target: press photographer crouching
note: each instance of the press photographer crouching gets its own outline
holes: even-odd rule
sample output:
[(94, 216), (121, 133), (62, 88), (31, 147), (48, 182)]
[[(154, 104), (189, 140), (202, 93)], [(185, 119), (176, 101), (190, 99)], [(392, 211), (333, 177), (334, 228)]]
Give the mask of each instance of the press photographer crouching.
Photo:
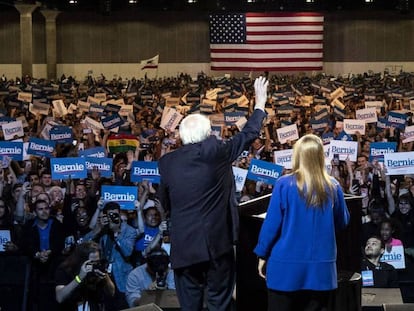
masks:
[(137, 234), (135, 229), (122, 221), (120, 213), (121, 209), (119, 204), (115, 202), (107, 202), (102, 209), (98, 206), (100, 212), (100, 216), (90, 237), (97, 242), (98, 242), (102, 250), (102, 258), (108, 260), (110, 268), (108, 270), (115, 285), (115, 293), (112, 299), (107, 299), (106, 304), (106, 311), (119, 310), (128, 307), (125, 297), (125, 291), (127, 276), (133, 269), (130, 258), (132, 253)]
[(126, 287), (126, 297), (130, 307), (139, 306), (143, 291), (148, 290), (154, 290), (175, 289), (174, 276), (172, 269), (170, 269), (169, 264), (170, 263), (168, 254), (163, 248), (155, 248), (147, 256), (147, 263), (144, 264), (132, 270), (128, 276)]
[(104, 304), (105, 296), (113, 296), (115, 291), (115, 286), (107, 272), (107, 265), (106, 261), (101, 260), (99, 245), (93, 241), (88, 241), (77, 245), (74, 251), (58, 268), (55, 275), (56, 287), (56, 299), (59, 304), (59, 310), (66, 311), (76, 311), (80, 310), (87, 311), (101, 311), (105, 310)]

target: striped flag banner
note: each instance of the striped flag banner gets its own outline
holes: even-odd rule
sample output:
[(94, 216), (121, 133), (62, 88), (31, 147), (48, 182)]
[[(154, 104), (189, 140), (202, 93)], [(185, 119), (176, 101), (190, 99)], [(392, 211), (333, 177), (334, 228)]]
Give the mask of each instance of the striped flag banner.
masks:
[(310, 12), (283, 13), (246, 13), (214, 14), (210, 15), (210, 46), (211, 70), (258, 71), (302, 71), (323, 70), (323, 34), (324, 18), (322, 14)]
[(140, 64), (141, 66), (141, 70), (148, 69), (158, 69), (159, 57), (159, 55), (157, 55), (149, 59), (141, 60)]

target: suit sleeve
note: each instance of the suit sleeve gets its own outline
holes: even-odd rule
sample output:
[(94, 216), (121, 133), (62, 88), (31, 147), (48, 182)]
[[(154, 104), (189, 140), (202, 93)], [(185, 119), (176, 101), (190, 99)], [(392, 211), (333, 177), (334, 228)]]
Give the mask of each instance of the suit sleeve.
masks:
[(259, 109), (255, 109), (254, 113), (250, 117), (248, 121), (242, 130), (242, 131), (237, 134), (226, 144), (228, 148), (227, 153), (228, 153), (227, 157), (229, 162), (233, 162), (248, 145), (255, 139), (259, 136), (262, 125), (262, 121), (266, 115), (266, 113)]

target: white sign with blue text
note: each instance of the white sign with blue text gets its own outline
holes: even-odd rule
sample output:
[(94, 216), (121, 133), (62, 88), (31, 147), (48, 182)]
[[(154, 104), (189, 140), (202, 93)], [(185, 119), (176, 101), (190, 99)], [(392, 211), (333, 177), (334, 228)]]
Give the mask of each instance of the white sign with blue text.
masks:
[(397, 175), (414, 174), (414, 152), (396, 152), (394, 153), (388, 153), (384, 154), (384, 165), (387, 169), (386, 175)]
[(3, 124), (2, 127), (4, 138), (6, 140), (10, 140), (25, 136), (24, 135), (24, 131), (23, 127), (22, 122), (21, 120), (17, 120), (19, 121), (10, 122), (6, 124)]
[(133, 186), (115, 186), (103, 185), (101, 188), (101, 194), (104, 204), (108, 202), (116, 202), (120, 205), (121, 209), (130, 210), (135, 208), (135, 200), (138, 200), (138, 191), (137, 187)]
[(246, 179), (246, 178), (248, 171), (248, 170), (233, 166), (232, 168), (235, 181), (236, 191), (238, 192), (242, 192)]
[(275, 164), (283, 166), (286, 169), (292, 169), (292, 163), (293, 149), (286, 149), (284, 150), (274, 151), (274, 162)]
[(292, 124), (292, 125), (285, 126), (276, 130), (277, 132), (277, 136), (280, 143), (283, 144), (289, 141), (293, 141), (299, 138), (299, 136), (298, 129), (296, 124)]
[(51, 170), (52, 180), (78, 179), (82, 179), (87, 177), (87, 173), (85, 159), (86, 158), (51, 158)]
[(358, 149), (358, 142), (350, 141), (337, 140), (333, 140), (330, 142), (329, 159), (333, 159), (333, 155), (338, 154), (339, 156), (339, 160), (344, 161), (345, 161), (348, 157), (350, 161), (356, 161)]

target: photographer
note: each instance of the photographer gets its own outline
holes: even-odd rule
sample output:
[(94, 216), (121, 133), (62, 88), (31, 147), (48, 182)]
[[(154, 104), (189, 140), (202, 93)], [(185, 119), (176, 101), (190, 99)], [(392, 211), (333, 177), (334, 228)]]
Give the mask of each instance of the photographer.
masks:
[(175, 289), (174, 276), (173, 272), (169, 267), (169, 257), (166, 251), (161, 248), (155, 248), (148, 254), (146, 263), (132, 270), (128, 277), (126, 287), (126, 297), (130, 307), (138, 306), (140, 304), (140, 300), (142, 296), (142, 292), (146, 290), (152, 290)]
[(108, 202), (104, 205), (101, 216), (92, 232), (91, 237), (98, 242), (102, 249), (102, 257), (109, 262), (109, 266), (108, 270), (113, 280), (115, 281), (116, 289), (113, 299), (109, 300), (106, 306), (108, 310), (117, 310), (127, 307), (125, 296), (125, 289), (127, 276), (133, 268), (130, 262), (130, 256), (133, 250), (136, 237), (136, 230), (125, 222), (121, 221), (119, 204), (115, 202)]
[(56, 294), (56, 299), (59, 304), (59, 310), (65, 310), (70, 311), (79, 310), (79, 306), (83, 310), (97, 311), (104, 310), (104, 296), (107, 295), (111, 296), (114, 295), (115, 287), (106, 270), (106, 264), (100, 258), (100, 252), (98, 244), (92, 241), (88, 241), (78, 245), (73, 254), (64, 261), (58, 268), (55, 275), (56, 286), (55, 290)]

